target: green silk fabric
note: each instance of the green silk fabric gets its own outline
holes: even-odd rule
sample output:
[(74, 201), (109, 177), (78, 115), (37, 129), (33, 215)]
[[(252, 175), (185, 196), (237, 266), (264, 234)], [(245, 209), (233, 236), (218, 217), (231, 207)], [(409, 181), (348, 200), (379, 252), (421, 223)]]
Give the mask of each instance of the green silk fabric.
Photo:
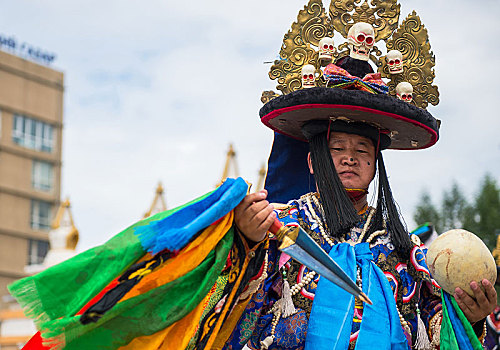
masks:
[(82, 325), (79, 321), (79, 316), (54, 321), (41, 325), (45, 328), (58, 330), (54, 332), (47, 332), (47, 336), (59, 336), (59, 330), (63, 328), (66, 344), (64, 349), (114, 349), (127, 344), (135, 338), (144, 335), (151, 335), (164, 329), (185, 316), (195, 308), (209, 292), (224, 267), (233, 242), (233, 230), (231, 229), (218, 244), (215, 249), (210, 252), (202, 263), (185, 275), (169, 283), (117, 304), (104, 315), (98, 322), (86, 325)]
[[(70, 259), (37, 274), (17, 281), (8, 286), (10, 292), (24, 309), (26, 316), (33, 319), (45, 339), (64, 335), (68, 343), (81, 333), (80, 327), (73, 327), (74, 322), (79, 316), (73, 316), (113, 280), (139, 259), (146, 253), (143, 248), (139, 239), (134, 233), (136, 228), (164, 218), (185, 207), (201, 200), (212, 193), (208, 193), (184, 205), (155, 215), (140, 221), (129, 227), (102, 245), (88, 250)], [(207, 266), (218, 254), (209, 254), (203, 265), (206, 273)], [(230, 237), (232, 243), (232, 235), (225, 235)], [(185, 283), (175, 281), (171, 283)], [(102, 319), (97, 325), (103, 323)], [(224, 242), (230, 238), (225, 238)], [(66, 333), (63, 328), (67, 329)], [(100, 346), (96, 348), (104, 348)]]
[[(440, 334), (440, 350), (456, 350), (465, 349), (484, 350), (471, 325), (461, 310), (453, 296), (447, 295), (455, 312), (458, 317), (458, 320), (462, 325), (465, 331), (459, 338), (455, 332), (445, 300), (445, 292), (443, 289), (442, 294), (442, 320)], [(466, 344), (460, 341), (460, 339), (465, 340)]]

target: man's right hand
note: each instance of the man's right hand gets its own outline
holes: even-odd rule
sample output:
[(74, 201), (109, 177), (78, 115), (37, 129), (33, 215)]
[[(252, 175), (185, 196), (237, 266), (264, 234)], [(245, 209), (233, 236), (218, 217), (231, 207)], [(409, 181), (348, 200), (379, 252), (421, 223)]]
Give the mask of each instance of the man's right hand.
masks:
[(235, 221), (237, 226), (247, 239), (254, 242), (261, 242), (266, 236), (266, 234), (276, 217), (273, 206), (266, 200), (267, 196), (267, 192), (265, 189), (259, 192), (246, 195), (240, 203), (235, 209)]

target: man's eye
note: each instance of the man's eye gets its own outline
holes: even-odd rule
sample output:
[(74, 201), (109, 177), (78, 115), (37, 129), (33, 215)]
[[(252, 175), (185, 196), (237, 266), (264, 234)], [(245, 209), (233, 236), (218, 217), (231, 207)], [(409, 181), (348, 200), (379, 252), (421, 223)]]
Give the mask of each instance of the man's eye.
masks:
[(359, 154), (360, 153), (365, 153), (363, 154), (369, 153), (367, 151), (363, 150), (357, 150)]
[(329, 149), (332, 150), (337, 151), (341, 151), (344, 149), (342, 148), (337, 147), (333, 147)]

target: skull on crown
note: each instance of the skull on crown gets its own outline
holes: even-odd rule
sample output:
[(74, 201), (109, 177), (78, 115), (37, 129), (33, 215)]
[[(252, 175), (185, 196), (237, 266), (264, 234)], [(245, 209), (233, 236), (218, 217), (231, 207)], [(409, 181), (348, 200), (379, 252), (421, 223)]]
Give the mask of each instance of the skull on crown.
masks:
[(396, 87), (396, 94), (397, 98), (404, 101), (409, 103), (412, 102), (413, 96), (412, 97), (413, 92), (413, 88), (411, 84), (407, 82), (400, 82)]
[(315, 74), (316, 70), (315, 66), (311, 65), (312, 64), (308, 64), (303, 66), (301, 71), (302, 79), (302, 87), (305, 88), (310, 88), (315, 87), (315, 81), (316, 77)]
[(401, 52), (397, 50), (391, 50), (387, 53), (386, 58), (386, 59), (388, 66), (388, 67), (390, 74), (398, 74), (403, 72), (403, 57)]
[(360, 60), (367, 61), (369, 60), (369, 55), (374, 45), (375, 39), (375, 35), (373, 26), (367, 23), (363, 22), (358, 22), (351, 27), (348, 32), (348, 44), (350, 51), (350, 57)]
[(327, 37), (325, 37), (320, 40), (319, 45), (319, 60), (321, 61), (325, 61), (328, 63), (327, 64), (332, 62), (334, 51), (334, 42), (333, 38)]

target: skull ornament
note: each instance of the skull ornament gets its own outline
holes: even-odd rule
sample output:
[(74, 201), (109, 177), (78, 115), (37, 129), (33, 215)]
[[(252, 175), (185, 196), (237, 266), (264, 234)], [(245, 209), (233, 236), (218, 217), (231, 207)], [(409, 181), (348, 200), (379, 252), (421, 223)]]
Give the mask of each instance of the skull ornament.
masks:
[(319, 45), (319, 59), (322, 61), (326, 61), (331, 64), (333, 58), (334, 48), (334, 42), (333, 38), (327, 37), (325, 37), (320, 40)]
[(392, 74), (398, 74), (403, 72), (403, 57), (401, 52), (397, 50), (391, 50), (387, 53), (386, 58), (386, 60), (388, 65), (389, 71)]
[(302, 87), (305, 88), (311, 88), (316, 86), (315, 81), (316, 77), (315, 74), (316, 70), (315, 66), (308, 64), (303, 66), (301, 71), (302, 79)]
[(369, 61), (369, 55), (374, 45), (375, 39), (375, 35), (373, 26), (367, 23), (363, 22), (358, 22), (351, 27), (348, 32), (348, 44), (350, 51), (350, 57), (361, 60), (365, 61)]
[(412, 102), (413, 96), (412, 97), (413, 92), (413, 88), (411, 84), (407, 82), (400, 82), (396, 87), (396, 94), (397, 98), (404, 101), (409, 103)]

